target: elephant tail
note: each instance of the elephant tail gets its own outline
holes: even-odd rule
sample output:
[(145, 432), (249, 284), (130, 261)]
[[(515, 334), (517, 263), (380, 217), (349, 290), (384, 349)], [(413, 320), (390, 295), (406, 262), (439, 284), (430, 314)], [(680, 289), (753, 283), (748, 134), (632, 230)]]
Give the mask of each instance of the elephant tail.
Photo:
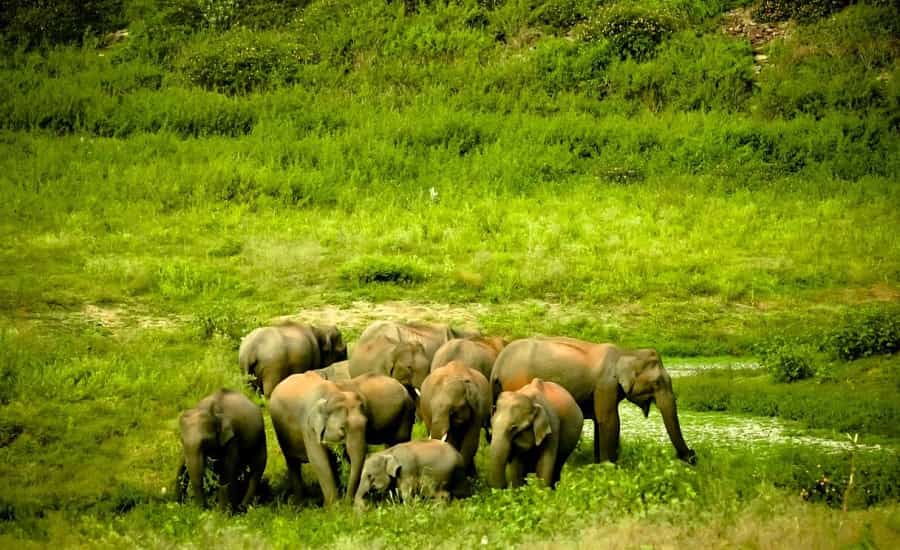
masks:
[(255, 375), (256, 366), (257, 362), (256, 351), (253, 346), (242, 346), (239, 352), (239, 364), (242, 371), (243, 372), (250, 375)]

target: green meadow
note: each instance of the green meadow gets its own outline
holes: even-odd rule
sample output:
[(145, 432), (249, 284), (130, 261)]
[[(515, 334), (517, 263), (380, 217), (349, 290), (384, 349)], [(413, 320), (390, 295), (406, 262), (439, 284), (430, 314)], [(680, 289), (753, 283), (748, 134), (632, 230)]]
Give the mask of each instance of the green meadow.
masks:
[[(900, 159), (900, 11), (890, 0), (782, 0), (418, 0), (93, 0), (86, 2), (0, 1), (0, 527), (2, 547), (504, 547), (895, 547), (900, 539)], [(512, 338), (551, 333), (659, 350), (674, 379), (685, 437), (699, 455), (695, 468), (677, 461), (656, 411), (647, 419), (623, 403), (622, 456), (616, 466), (593, 464), (589, 429), (554, 492), (532, 481), (519, 490), (491, 490), (483, 477), (490, 455), (481, 448), (474, 496), (448, 504), (387, 502), (360, 515), (346, 503), (323, 509), (315, 497), (297, 506), (285, 499), (285, 466), (267, 415), (269, 458), (262, 502), (237, 516), (175, 502), (172, 491), (180, 451), (177, 415), (220, 386), (248, 389), (236, 363), (240, 337), (253, 328), (282, 317), (338, 325), (351, 345), (369, 322), (384, 318), (449, 322)]]

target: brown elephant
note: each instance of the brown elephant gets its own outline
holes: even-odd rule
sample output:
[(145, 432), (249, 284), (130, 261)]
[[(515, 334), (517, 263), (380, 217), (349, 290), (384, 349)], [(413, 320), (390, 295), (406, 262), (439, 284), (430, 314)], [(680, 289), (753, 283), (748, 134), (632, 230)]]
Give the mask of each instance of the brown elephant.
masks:
[(289, 322), (277, 325), (257, 328), (242, 339), (239, 351), (239, 363), (242, 371), (251, 376), (252, 384), (267, 398), (271, 396), (273, 390), (279, 383), (290, 375), (327, 367), (333, 363), (347, 359), (347, 350), (340, 331), (334, 326), (312, 326)]
[(534, 337), (513, 342), (500, 353), (492, 371), (491, 382), (494, 399), (503, 391), (515, 391), (535, 378), (555, 382), (564, 387), (578, 403), (585, 417), (594, 420), (594, 453), (596, 461), (615, 461), (618, 456), (620, 429), (618, 405), (622, 399), (627, 399), (641, 408), (647, 417), (650, 405), (655, 402), (661, 413), (670, 439), (680, 459), (693, 464), (696, 459), (695, 452), (686, 445), (681, 432), (671, 378), (663, 366), (658, 353), (652, 349), (627, 350), (612, 344), (598, 344), (565, 337)]
[(218, 503), (220, 508), (234, 510), (242, 509), (249, 505), (256, 494), (267, 462), (267, 453), (264, 424), (260, 408), (241, 393), (223, 388), (204, 398), (193, 408), (183, 412), (180, 418), (180, 435), (183, 447), (183, 455), (177, 478), (177, 498), (181, 501), (185, 499), (189, 478), (195, 502), (205, 505), (204, 472), (209, 461), (219, 480)]
[(328, 367), (312, 370), (323, 378), (336, 383), (343, 381), (347, 381), (351, 379), (349, 372), (349, 362), (346, 360), (331, 364)]
[(459, 452), (447, 443), (437, 440), (420, 440), (396, 445), (367, 457), (363, 471), (362, 479), (355, 498), (355, 505), (359, 510), (366, 507), (366, 496), (372, 493), (384, 493), (396, 488), (403, 502), (407, 502), (417, 495), (447, 500), (452, 496), (462, 496), (469, 491), (464, 471), (463, 460)]
[(397, 380), (406, 387), (412, 395), (420, 387), (428, 373), (430, 364), (421, 343), (414, 341), (399, 341), (392, 337), (383, 335), (377, 335), (364, 341), (357, 343), (348, 362), (349, 376), (354, 377), (369, 373), (389, 376)]
[(573, 397), (560, 385), (536, 378), (517, 391), (504, 391), (499, 395), (491, 421), (493, 436), (491, 443), (491, 486), (504, 489), (507, 485), (506, 469), (511, 468), (510, 484), (514, 487), (522, 485), (526, 474), (533, 472), (550, 487), (555, 487), (559, 480), (564, 463), (576, 447), (582, 432), (584, 417)]
[(469, 473), (474, 473), (474, 457), (479, 446), (481, 429), (489, 423), (491, 404), (491, 390), (488, 380), (478, 371), (468, 367), (460, 361), (454, 361), (431, 373), (422, 385), (420, 412), (431, 438), (445, 440), (462, 453), (465, 466)]
[(400, 342), (419, 342), (423, 346), (429, 367), (436, 351), (446, 342), (455, 338), (464, 338), (478, 336), (479, 332), (458, 329), (446, 324), (436, 324), (420, 322), (403, 323), (392, 321), (376, 321), (367, 327), (359, 338), (359, 343), (361, 344), (377, 336), (386, 336)]
[(446, 365), (452, 361), (461, 361), (467, 366), (480, 371), (489, 380), (493, 365), (498, 355), (508, 343), (503, 337), (486, 337), (478, 336), (469, 338), (457, 338), (444, 343), (436, 352), (432, 360), (430, 368), (431, 372)]
[(311, 464), (320, 485), (326, 506), (334, 503), (338, 497), (338, 480), (337, 457), (328, 445), (343, 443), (350, 463), (348, 494), (351, 499), (358, 486), (361, 472), (367, 449), (366, 444), (367, 417), (363, 401), (357, 392), (343, 390), (334, 383), (323, 379), (314, 371), (290, 376), (275, 388), (269, 401), (269, 410), (278, 441), (286, 460), (290, 481), (297, 497), (302, 497), (301, 464), (307, 462)]
[(335, 382), (341, 390), (356, 392), (363, 400), (363, 410), (367, 418), (366, 431), (366, 441), (368, 445), (377, 444), (394, 445), (400, 443), (410, 441), (415, 417), (415, 404), (407, 390), (399, 381), (387, 376), (369, 373), (346, 380), (342, 380)]

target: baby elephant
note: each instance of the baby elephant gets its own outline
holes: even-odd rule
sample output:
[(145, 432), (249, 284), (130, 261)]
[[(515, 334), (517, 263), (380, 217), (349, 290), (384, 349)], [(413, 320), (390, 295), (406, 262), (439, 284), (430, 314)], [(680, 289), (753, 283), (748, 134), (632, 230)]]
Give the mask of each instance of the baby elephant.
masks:
[(219, 480), (218, 504), (220, 508), (235, 510), (246, 507), (255, 495), (266, 465), (267, 455), (264, 424), (260, 408), (241, 393), (223, 388), (203, 399), (194, 408), (184, 411), (180, 418), (180, 433), (183, 446), (183, 459), (178, 471), (177, 496), (180, 501), (184, 499), (189, 477), (195, 502), (205, 505), (204, 476), (207, 459), (212, 459), (211, 465)]
[(419, 440), (396, 445), (385, 450), (371, 455), (367, 458), (363, 469), (361, 483), (355, 497), (355, 506), (359, 509), (366, 509), (366, 494), (373, 493), (383, 494), (393, 489), (397, 490), (402, 501), (407, 502), (417, 495), (425, 497), (447, 500), (452, 496), (457, 497), (464, 496), (467, 490), (463, 460), (461, 454), (448, 443), (438, 440)]
[(506, 471), (508, 465), (512, 468), (511, 483), (514, 487), (523, 484), (526, 473), (533, 472), (549, 486), (554, 488), (559, 479), (564, 463), (578, 443), (583, 427), (583, 415), (578, 405), (566, 389), (555, 383), (537, 378), (515, 392), (507, 391), (500, 394), (496, 404), (496, 410), (491, 420), (493, 435), (491, 446), (491, 486), (504, 489), (507, 485)]

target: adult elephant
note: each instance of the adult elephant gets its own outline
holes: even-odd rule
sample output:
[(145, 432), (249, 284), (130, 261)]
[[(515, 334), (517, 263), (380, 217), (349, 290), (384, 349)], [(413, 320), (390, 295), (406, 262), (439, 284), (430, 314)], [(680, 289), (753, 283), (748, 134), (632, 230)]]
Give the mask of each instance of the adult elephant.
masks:
[(366, 340), (358, 342), (354, 348), (348, 363), (350, 376), (354, 378), (369, 373), (379, 374), (389, 376), (397, 380), (406, 387), (411, 394), (420, 387), (429, 371), (429, 360), (421, 343), (417, 341), (400, 341), (391, 336), (383, 335), (376, 335)]
[(406, 388), (398, 381), (388, 376), (369, 373), (347, 380), (336, 381), (337, 386), (343, 390), (357, 393), (363, 399), (363, 411), (367, 419), (365, 439), (367, 444), (380, 444), (393, 445), (410, 441), (415, 415), (415, 405)]
[(499, 354), (508, 343), (503, 337), (490, 337), (476, 336), (476, 337), (452, 339), (441, 346), (436, 352), (432, 360), (430, 368), (431, 372), (448, 364), (453, 361), (460, 361), (469, 367), (480, 371), (486, 378), (490, 378), (493, 365)]
[(386, 336), (400, 342), (419, 342), (423, 347), (429, 365), (439, 347), (451, 339), (472, 337), (480, 335), (477, 331), (469, 331), (455, 328), (447, 324), (436, 324), (420, 322), (403, 323), (392, 321), (376, 321), (367, 327), (359, 338), (360, 344), (378, 336)]
[(431, 438), (444, 440), (462, 453), (465, 467), (469, 473), (474, 473), (474, 458), (480, 442), (481, 429), (487, 425), (490, 417), (491, 391), (488, 380), (478, 371), (467, 366), (459, 361), (454, 361), (430, 374), (422, 386), (421, 399), (421, 415)]
[(275, 387), (290, 375), (327, 367), (333, 363), (347, 359), (347, 350), (340, 331), (334, 326), (315, 326), (286, 322), (278, 325), (257, 328), (242, 339), (239, 351), (239, 363), (242, 371), (251, 376), (252, 383), (266, 398), (270, 397)]
[(492, 371), (491, 382), (494, 400), (503, 391), (515, 391), (536, 378), (554, 382), (565, 388), (578, 403), (585, 417), (594, 420), (594, 461), (615, 461), (618, 456), (620, 429), (618, 405), (622, 399), (627, 399), (640, 407), (646, 418), (651, 404), (655, 402), (661, 413), (670, 439), (680, 459), (693, 464), (696, 459), (695, 452), (686, 445), (681, 432), (671, 379), (655, 349), (628, 350), (612, 344), (598, 344), (565, 337), (537, 337), (514, 341), (500, 353)]
[(556, 487), (565, 461), (576, 447), (583, 428), (583, 414), (572, 396), (560, 385), (536, 378), (517, 391), (507, 391), (500, 394), (491, 421), (493, 436), (491, 444), (491, 471), (490, 482), (493, 487), (504, 489), (507, 485), (506, 469), (511, 466), (511, 486), (516, 487), (522, 484), (527, 473), (533, 472), (549, 486)]
[(365, 436), (367, 427), (367, 420), (362, 399), (356, 392), (343, 390), (334, 383), (326, 380), (314, 372), (290, 375), (274, 389), (269, 404), (269, 410), (278, 441), (286, 460), (290, 482), (298, 498), (302, 496), (301, 464), (306, 462), (310, 463), (320, 484), (326, 506), (334, 503), (338, 497), (338, 479), (337, 457), (328, 445), (344, 443), (350, 464), (348, 495), (352, 497), (357, 489), (367, 449)]
[(189, 480), (195, 502), (201, 505), (205, 504), (204, 474), (208, 459), (219, 480), (218, 504), (221, 509), (237, 510), (248, 506), (256, 494), (267, 460), (267, 453), (264, 424), (260, 408), (245, 396), (237, 392), (223, 388), (201, 400), (194, 408), (184, 411), (180, 418), (180, 433), (183, 449), (183, 456), (176, 480), (177, 497), (180, 502), (185, 498)]

